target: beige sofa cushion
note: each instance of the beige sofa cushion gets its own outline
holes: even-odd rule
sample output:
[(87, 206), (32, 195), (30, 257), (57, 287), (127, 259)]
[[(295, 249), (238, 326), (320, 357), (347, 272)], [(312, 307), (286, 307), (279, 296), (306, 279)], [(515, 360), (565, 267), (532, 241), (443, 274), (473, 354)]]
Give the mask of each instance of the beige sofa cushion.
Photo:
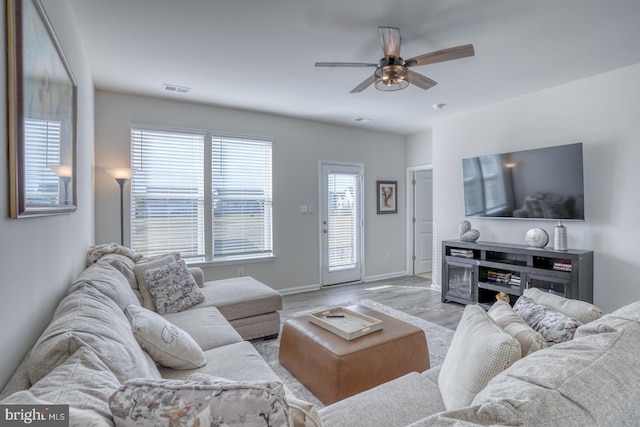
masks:
[(158, 314), (137, 305), (130, 305), (124, 310), (130, 322), (133, 333), (140, 346), (150, 354), (154, 360), (164, 366), (176, 369), (191, 369), (204, 366), (207, 361), (201, 348), (190, 335)]
[(107, 401), (110, 395), (119, 387), (120, 383), (91, 348), (85, 347), (79, 349), (64, 362), (31, 387), (30, 391), (35, 397), (54, 404), (67, 404), (75, 408), (91, 410), (96, 412), (106, 419), (111, 419), (111, 414)]
[[(114, 427), (110, 417), (107, 419), (101, 416), (96, 411), (80, 409), (70, 406), (69, 411), (68, 427)], [(23, 390), (14, 393), (2, 400), (0, 404), (13, 405), (27, 405), (31, 406), (36, 405), (48, 405), (53, 403), (36, 398), (29, 390)]]
[(130, 285), (133, 290), (139, 290), (137, 282), (134, 269), (136, 263), (133, 259), (127, 256), (119, 254), (113, 253), (102, 255), (102, 257), (99, 260), (107, 263), (118, 270), (126, 278)]
[(594, 305), (584, 301), (566, 298), (545, 292), (535, 288), (524, 289), (523, 295), (531, 299), (538, 304), (544, 305), (562, 313), (567, 316), (576, 320), (584, 324), (599, 318), (603, 315), (603, 311)]
[(82, 347), (91, 347), (120, 382), (130, 378), (138, 377), (159, 378), (159, 373), (153, 361), (141, 348), (133, 336), (129, 322), (124, 313), (113, 300), (101, 293), (94, 287), (84, 283), (64, 298), (57, 307), (52, 320), (36, 342), (30, 354), (28, 365), (29, 378), (32, 384), (41, 379)]
[(206, 351), (215, 348), (242, 341), (243, 339), (215, 307), (204, 307), (202, 308), (163, 315), (162, 317), (185, 331), (192, 337), (202, 350)]
[(66, 294), (72, 294), (77, 288), (88, 284), (115, 302), (121, 310), (132, 304), (139, 304), (138, 300), (129, 284), (128, 280), (115, 268), (106, 262), (101, 260), (86, 268), (78, 277), (68, 290)]
[(482, 390), (491, 379), (510, 366), (521, 357), (521, 348), (518, 341), (499, 327), (479, 305), (467, 305), (455, 333), (450, 347), (441, 368), (438, 378), (438, 383), (444, 404), (447, 409), (451, 410), (467, 406), (472, 402), (478, 392)]
[(440, 395), (438, 384), (414, 372), (332, 404), (319, 410), (322, 421), (325, 426), (356, 427), (389, 427), (404, 426), (428, 416), (446, 410)]
[[(490, 420), (492, 424), (550, 426), (612, 426), (633, 425), (640, 417), (640, 375), (636, 375), (640, 350), (640, 323), (629, 322), (617, 331), (581, 337), (534, 353), (518, 362), (510, 369), (497, 376), (475, 397), (472, 421), (478, 422)], [(635, 369), (631, 375), (629, 369)]]
[(227, 279), (223, 279), (210, 282), (206, 282), (204, 286), (201, 290), (205, 297), (204, 301), (192, 307), (197, 308), (209, 306), (214, 306), (219, 309), (225, 318), (230, 321), (274, 312), (282, 309), (282, 295), (278, 292), (266, 285), (249, 276), (245, 276)]
[(547, 343), (543, 337), (526, 323), (522, 318), (515, 313), (509, 303), (502, 301), (496, 301), (488, 311), (489, 316), (506, 332), (513, 337), (518, 340), (521, 346), (522, 357), (526, 356), (536, 351), (547, 347)]

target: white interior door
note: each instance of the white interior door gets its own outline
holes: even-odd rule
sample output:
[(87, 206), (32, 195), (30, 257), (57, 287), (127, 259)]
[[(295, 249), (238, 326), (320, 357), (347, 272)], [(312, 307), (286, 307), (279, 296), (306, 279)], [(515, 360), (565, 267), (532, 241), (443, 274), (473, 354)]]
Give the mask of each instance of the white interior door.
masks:
[(418, 170), (414, 172), (414, 246), (414, 274), (418, 274), (427, 273), (432, 271), (433, 254), (433, 208), (432, 204), (433, 196), (433, 170)]
[(320, 205), (321, 275), (321, 282), (323, 286), (341, 283), (362, 281), (362, 199), (362, 165), (354, 164), (342, 164), (320, 163), (321, 186), (320, 191), (321, 196)]

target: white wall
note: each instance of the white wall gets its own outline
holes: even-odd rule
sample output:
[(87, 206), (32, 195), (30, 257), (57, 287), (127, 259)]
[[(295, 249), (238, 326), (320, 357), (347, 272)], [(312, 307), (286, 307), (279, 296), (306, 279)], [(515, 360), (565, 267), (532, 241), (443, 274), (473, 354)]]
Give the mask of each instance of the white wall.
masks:
[[(78, 211), (71, 214), (37, 218), (9, 219), (8, 166), (6, 154), (0, 157), (0, 213), (0, 287), (2, 294), (0, 301), (0, 323), (3, 327), (0, 336), (1, 361), (0, 368), (0, 387), (6, 382), (13, 371), (49, 321), (55, 308), (71, 282), (83, 268), (86, 251), (93, 241), (94, 222), (93, 199), (93, 125), (94, 97), (93, 83), (84, 56), (73, 13), (67, 0), (46, 0), (44, 5), (78, 83), (78, 131), (77, 171)], [(0, 70), (2, 83), (0, 87), (1, 98), (6, 100), (6, 56), (2, 54)], [(0, 39), (6, 47), (6, 9), (2, 8)], [(6, 103), (2, 102), (0, 106), (0, 116), (2, 120), (2, 134), (7, 136)], [(7, 138), (0, 138), (0, 152), (8, 153)]]
[[(457, 238), (459, 221), (464, 220), (461, 158), (505, 151), (581, 142), (584, 146), (585, 196), (585, 222), (566, 222), (569, 248), (594, 250), (594, 303), (606, 311), (611, 311), (627, 303), (640, 299), (640, 259), (638, 255), (640, 202), (638, 186), (640, 182), (640, 130), (638, 118), (640, 114), (640, 64), (439, 120), (433, 126), (434, 190), (434, 213), (438, 231), (438, 241)], [(472, 226), (480, 231), (480, 240), (523, 244), (526, 231), (534, 226), (544, 228), (552, 238), (555, 223), (550, 221), (471, 219)]]
[[(222, 132), (273, 137), (274, 243), (276, 261), (243, 264), (244, 272), (278, 290), (284, 290), (319, 285), (319, 227), (317, 215), (299, 215), (299, 205), (318, 205), (318, 160), (359, 162), (364, 164), (365, 228), (365, 277), (377, 278), (402, 274), (405, 270), (405, 244), (404, 181), (406, 152), (404, 137), (271, 115), (169, 100), (103, 91), (96, 91), (96, 243), (119, 241), (119, 190), (117, 184), (103, 169), (110, 167), (128, 167), (130, 163), (130, 130), (132, 122), (172, 127), (204, 129)], [(376, 215), (375, 180), (399, 180), (398, 215)], [(207, 281), (237, 275), (237, 266), (218, 266), (204, 269)], [(128, 240), (129, 221), (125, 219), (125, 245)]]
[(406, 166), (411, 167), (427, 165), (431, 165), (433, 162), (433, 138), (432, 129), (428, 129), (417, 134), (407, 136), (406, 140), (407, 142), (407, 151)]

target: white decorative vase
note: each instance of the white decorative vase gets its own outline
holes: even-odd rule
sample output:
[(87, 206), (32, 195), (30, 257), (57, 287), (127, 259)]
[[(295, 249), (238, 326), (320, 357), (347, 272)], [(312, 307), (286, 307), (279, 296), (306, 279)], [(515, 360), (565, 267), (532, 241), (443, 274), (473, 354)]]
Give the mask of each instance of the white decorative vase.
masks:
[(567, 229), (563, 225), (561, 220), (559, 219), (558, 224), (555, 228), (554, 241), (554, 250), (563, 251), (568, 250), (567, 235)]
[(543, 248), (547, 245), (549, 241), (549, 237), (547, 233), (544, 229), (538, 228), (532, 228), (526, 233), (525, 238), (526, 242), (530, 247), (539, 248)]

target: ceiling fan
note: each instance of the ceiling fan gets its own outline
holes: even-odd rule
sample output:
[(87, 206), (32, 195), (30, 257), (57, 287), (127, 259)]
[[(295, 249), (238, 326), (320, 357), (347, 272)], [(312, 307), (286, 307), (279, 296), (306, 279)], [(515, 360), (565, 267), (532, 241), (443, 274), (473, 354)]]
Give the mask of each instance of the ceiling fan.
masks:
[(426, 90), (438, 84), (431, 79), (409, 69), (412, 67), (425, 65), (473, 56), (474, 49), (472, 44), (463, 45), (431, 52), (411, 58), (405, 61), (400, 56), (400, 46), (401, 42), (400, 29), (393, 27), (378, 27), (384, 57), (377, 63), (335, 62), (316, 62), (315, 67), (376, 67), (374, 73), (354, 88), (350, 93), (361, 92), (372, 84), (378, 89), (384, 91), (392, 91), (404, 89), (410, 84)]

